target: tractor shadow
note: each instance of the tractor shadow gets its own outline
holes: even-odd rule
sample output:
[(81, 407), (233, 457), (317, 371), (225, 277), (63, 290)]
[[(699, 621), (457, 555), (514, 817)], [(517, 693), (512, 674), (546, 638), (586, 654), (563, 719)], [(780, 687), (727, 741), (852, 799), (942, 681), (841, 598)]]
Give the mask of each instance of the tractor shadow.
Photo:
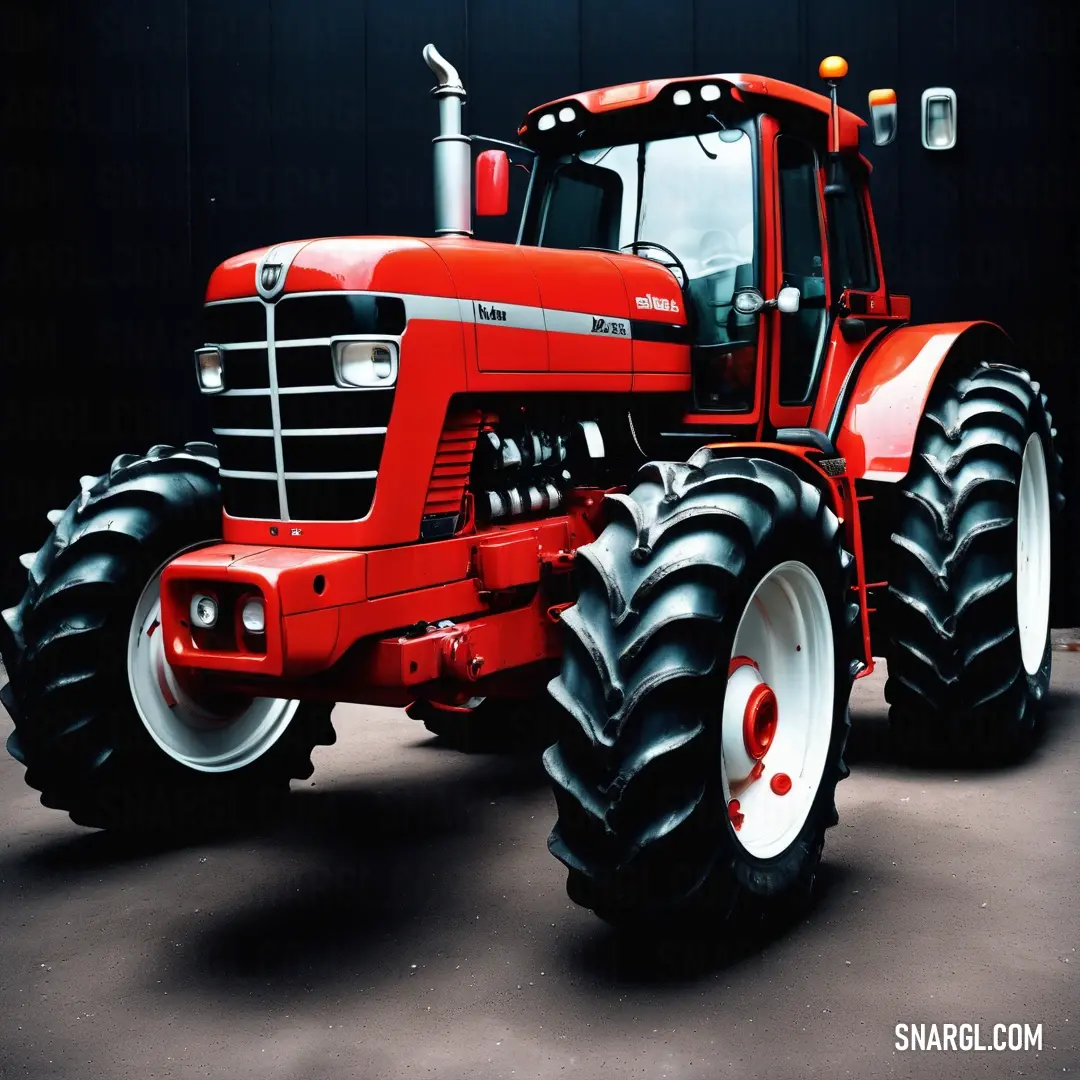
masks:
[(741, 920), (712, 929), (688, 928), (644, 935), (620, 931), (598, 923), (580, 938), (566, 944), (565, 962), (599, 983), (626, 988), (681, 987), (757, 960), (771, 948), (798, 936), (805, 924), (819, 922), (843, 904), (851, 878), (858, 875), (858, 869), (825, 861), (819, 867), (811, 902), (799, 915), (765, 921)]
[(80, 876), (96, 871), (120, 870), (138, 862), (145, 865), (173, 854), (196, 850), (212, 850), (234, 844), (253, 835), (235, 831), (220, 834), (214, 838), (200, 840), (133, 837), (80, 828), (78, 832), (64, 835), (24, 853), (17, 865), (39, 882), (54, 882), (59, 885), (69, 885)]
[(417, 776), (415, 791), (406, 791), (406, 781), (396, 783), (394, 807), (387, 807), (383, 796), (361, 788), (308, 791), (301, 780), (283, 809), (271, 818), (257, 823), (219, 823), (212, 833), (142, 836), (102, 831), (78, 826), (21, 854), (17, 864), (42, 879), (147, 863), (176, 853), (226, 851), (237, 845), (291, 842), (307, 847), (312, 839), (346, 843), (356, 841), (372, 852), (408, 840), (411, 834), (426, 837), (454, 834), (460, 808), (468, 808), (470, 798), (458, 799), (456, 788), (466, 787), (475, 802), (515, 793), (529, 793), (548, 786), (540, 758), (550, 741), (517, 730), (486, 739), (475, 746), (453, 738), (426, 734), (402, 749), (464, 761), (466, 773), (435, 782)]
[(1030, 765), (1055, 752), (1067, 738), (1070, 727), (1075, 724), (1076, 703), (1075, 695), (1052, 687), (1047, 695), (1037, 739), (1029, 754), (1020, 760), (1004, 764), (984, 763), (977, 760), (966, 766), (948, 762), (923, 761), (917, 763), (906, 761), (895, 742), (884, 710), (866, 711), (852, 708), (852, 725), (844, 757), (850, 768), (881, 767), (898, 776), (935, 775), (998, 776)]
[[(405, 774), (319, 788), (299, 787), (272, 824), (188, 843), (139, 841), (88, 831), (51, 838), (7, 863), (9, 870), (57, 895), (83, 880), (99, 891), (133, 875), (163, 893), (156, 905), (158, 923), (184, 942), (183, 955), (173, 953), (150, 963), (146, 978), (158, 989), (232, 996), (272, 984), (274, 997), (281, 999), (357, 978), (367, 968), (372, 979), (380, 978), (378, 956), (404, 936), (424, 941), (429, 954), (438, 950), (442, 919), (473, 919), (473, 896), (486, 863), (503, 839), (506, 815), (520, 815), (522, 801), (536, 801), (549, 791), (539, 752), (461, 754), (444, 749), (435, 739), (421, 739), (418, 748), (458, 757), (456, 767), (433, 774)], [(177, 856), (209, 863), (217, 877), (197, 901), (204, 913), (192, 921), (182, 887), (176, 884)]]
[(255, 984), (274, 983), (276, 995), (355, 978), (361, 966), (376, 968), (378, 955), (403, 935), (436, 943), (440, 917), (469, 908), (461, 895), (477, 886), (477, 869), (497, 844), (505, 802), (533, 798), (548, 787), (538, 756), (490, 757), (467, 757), (466, 767), (449, 778), (409, 778), (374, 791), (357, 787), (297, 792), (287, 816), (261, 846), (277, 850), (282, 868), (257, 895), (225, 907), (192, 941), (183, 977), (209, 989), (228, 993)]

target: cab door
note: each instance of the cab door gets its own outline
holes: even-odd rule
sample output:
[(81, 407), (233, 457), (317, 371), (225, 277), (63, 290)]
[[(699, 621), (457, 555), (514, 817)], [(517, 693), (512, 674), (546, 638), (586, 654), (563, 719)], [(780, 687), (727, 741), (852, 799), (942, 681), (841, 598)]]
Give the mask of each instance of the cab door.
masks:
[(829, 335), (830, 290), (827, 272), (825, 218), (819, 176), (819, 161), (813, 145), (795, 136), (781, 133), (776, 139), (776, 189), (779, 206), (778, 234), (779, 285), (799, 288), (801, 298), (798, 312), (789, 314), (772, 311), (773, 327), (767, 417), (772, 428), (808, 426), (825, 361)]

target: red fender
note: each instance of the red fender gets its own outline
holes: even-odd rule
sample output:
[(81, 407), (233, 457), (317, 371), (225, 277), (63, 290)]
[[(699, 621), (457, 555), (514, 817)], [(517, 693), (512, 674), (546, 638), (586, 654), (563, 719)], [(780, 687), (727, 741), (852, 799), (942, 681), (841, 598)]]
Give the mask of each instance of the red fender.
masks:
[(980, 321), (904, 326), (885, 337), (857, 373), (836, 444), (851, 477), (895, 483), (907, 474), (916, 432), (934, 382), (945, 363), (975, 364), (980, 361), (1016, 363), (1012, 342), (1002, 329), (994, 324)]

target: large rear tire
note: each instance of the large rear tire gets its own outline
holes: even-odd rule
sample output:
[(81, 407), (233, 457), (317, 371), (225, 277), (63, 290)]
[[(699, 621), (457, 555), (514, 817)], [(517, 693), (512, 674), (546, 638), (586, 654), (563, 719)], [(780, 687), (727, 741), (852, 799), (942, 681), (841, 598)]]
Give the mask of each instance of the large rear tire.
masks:
[(898, 750), (908, 760), (931, 763), (968, 764), (1015, 761), (1029, 751), (1037, 738), (1039, 710), (1049, 687), (1052, 655), (1049, 624), (1051, 515), (1065, 502), (1058, 485), (1061, 460), (1055, 452), (1047, 401), (1027, 372), (1016, 367), (986, 364), (941, 380), (933, 390), (917, 432), (910, 470), (900, 487), (900, 506), (891, 536), (886, 697)]
[(176, 833), (228, 828), (270, 810), (288, 791), (290, 779), (310, 776), (312, 747), (334, 742), (329, 705), (265, 700), (206, 703), (165, 663), (159, 640), (157, 577), (164, 565), (179, 552), (219, 537), (221, 509), (216, 449), (208, 443), (188, 443), (183, 449), (155, 446), (145, 456), (121, 455), (104, 477), (84, 477), (82, 494), (63, 512), (50, 515), (55, 531), (28, 563), (28, 588), (19, 605), (2, 613), (0, 647), (10, 680), (0, 691), (0, 699), (16, 724), (6, 747), (26, 768), (26, 783), (40, 791), (43, 805), (68, 811), (75, 823), (129, 832)]
[[(810, 894), (828, 826), (836, 825), (835, 786), (847, 773), (842, 756), (849, 728), (848, 699), (858, 664), (853, 630), (858, 608), (848, 600), (852, 559), (842, 548), (840, 525), (819, 489), (783, 465), (761, 459), (717, 458), (703, 449), (685, 464), (653, 463), (644, 467), (630, 496), (609, 496), (613, 517), (596, 542), (579, 550), (580, 590), (577, 605), (563, 614), (565, 646), (562, 673), (549, 686), (562, 714), (559, 741), (544, 754), (560, 814), (548, 847), (567, 867), (569, 897), (614, 924), (683, 925), (687, 919), (801, 907)], [(751, 754), (750, 740), (772, 693), (776, 732)]]

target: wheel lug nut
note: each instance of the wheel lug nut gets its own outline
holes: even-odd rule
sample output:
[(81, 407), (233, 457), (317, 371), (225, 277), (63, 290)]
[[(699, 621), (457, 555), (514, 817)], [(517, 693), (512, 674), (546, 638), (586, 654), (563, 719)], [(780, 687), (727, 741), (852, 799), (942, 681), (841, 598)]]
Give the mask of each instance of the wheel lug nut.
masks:
[(792, 787), (792, 781), (789, 775), (785, 773), (775, 773), (770, 781), (770, 787), (773, 793), (779, 796), (785, 795), (789, 793)]

